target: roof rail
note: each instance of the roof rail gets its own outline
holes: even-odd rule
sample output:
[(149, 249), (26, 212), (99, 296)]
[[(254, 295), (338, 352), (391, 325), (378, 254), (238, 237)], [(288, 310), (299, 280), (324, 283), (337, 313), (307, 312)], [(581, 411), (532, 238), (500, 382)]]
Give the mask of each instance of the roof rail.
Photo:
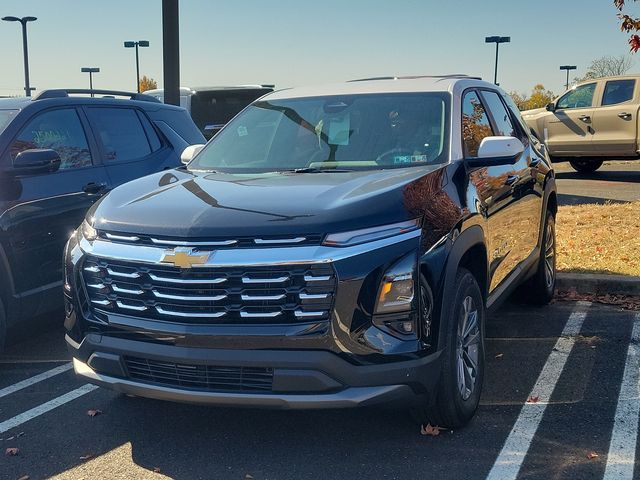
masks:
[(70, 94), (90, 94), (107, 95), (128, 97), (132, 100), (144, 101), (161, 103), (160, 100), (153, 96), (140, 93), (120, 91), (96, 89), (51, 89), (47, 90), (44, 90), (33, 97), (33, 100), (38, 100), (56, 98), (62, 98), (69, 97)]
[(431, 78), (463, 78), (481, 80), (483, 78), (475, 76), (471, 76), (464, 74), (447, 74), (445, 75), (426, 75), (404, 76), (386, 76), (366, 78), (350, 80), (348, 82), (372, 81), (381, 80), (389, 80), (408, 79)]

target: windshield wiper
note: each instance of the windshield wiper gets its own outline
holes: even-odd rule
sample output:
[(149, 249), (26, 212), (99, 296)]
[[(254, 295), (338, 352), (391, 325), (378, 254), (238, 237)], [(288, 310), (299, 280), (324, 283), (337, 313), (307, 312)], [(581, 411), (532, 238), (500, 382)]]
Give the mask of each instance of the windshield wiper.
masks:
[(338, 173), (349, 172), (354, 171), (347, 169), (327, 168), (307, 167), (302, 167), (304, 168), (299, 168), (287, 170), (280, 171), (280, 173), (323, 173), (334, 172)]

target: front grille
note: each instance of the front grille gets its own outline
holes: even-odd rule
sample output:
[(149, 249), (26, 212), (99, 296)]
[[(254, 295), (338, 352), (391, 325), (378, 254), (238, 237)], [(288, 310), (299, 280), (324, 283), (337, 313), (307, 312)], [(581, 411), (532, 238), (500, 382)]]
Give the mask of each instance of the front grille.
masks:
[(128, 379), (170, 387), (176, 387), (202, 391), (222, 391), (226, 392), (233, 391), (237, 392), (258, 391), (272, 391), (273, 373), (273, 368), (245, 367), (222, 367), (218, 366), (179, 364), (126, 356), (124, 358)]
[(322, 244), (323, 236), (318, 234), (296, 235), (286, 237), (278, 236), (245, 237), (225, 238), (192, 238), (187, 241), (183, 239), (116, 232), (112, 232), (98, 231), (98, 237), (102, 240), (117, 243), (131, 244), (140, 245), (171, 248), (182, 246), (186, 246), (205, 247), (218, 249), (249, 248), (260, 248), (265, 247), (269, 248), (299, 246), (318, 245)]
[(314, 322), (329, 319), (336, 286), (336, 279), (332, 266), (325, 264), (278, 266), (274, 267), (248, 267), (202, 268), (181, 269), (177, 267), (158, 265), (146, 265), (87, 257), (82, 266), (84, 284), (92, 311), (98, 318), (103, 319), (105, 314), (111, 313), (183, 323), (216, 324), (284, 324)]

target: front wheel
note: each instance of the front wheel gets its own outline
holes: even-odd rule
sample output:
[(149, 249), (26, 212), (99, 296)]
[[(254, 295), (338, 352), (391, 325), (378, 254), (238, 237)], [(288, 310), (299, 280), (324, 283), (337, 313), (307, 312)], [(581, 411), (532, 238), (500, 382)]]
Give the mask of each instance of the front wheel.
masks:
[(416, 409), (415, 416), (422, 422), (449, 428), (458, 428), (468, 423), (477, 410), (481, 393), (485, 369), (484, 346), (484, 328), (485, 312), (483, 296), (475, 277), (467, 270), (462, 268), (457, 271), (455, 282), (455, 292), (452, 306), (446, 318), (443, 318), (443, 326), (446, 330), (446, 345), (443, 352), (441, 376), (433, 404)]
[(577, 172), (582, 173), (592, 173), (599, 169), (603, 165), (603, 160), (592, 159), (584, 158), (578, 158), (570, 160), (570, 164)]

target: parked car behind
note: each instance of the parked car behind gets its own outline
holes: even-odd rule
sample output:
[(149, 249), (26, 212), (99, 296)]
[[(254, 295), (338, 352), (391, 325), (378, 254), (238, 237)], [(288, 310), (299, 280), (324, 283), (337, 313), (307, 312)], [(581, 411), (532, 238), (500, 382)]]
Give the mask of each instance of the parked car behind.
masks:
[(126, 95), (129, 99), (77, 97), (68, 94), (89, 92), (84, 90), (47, 90), (32, 98), (0, 99), (0, 346), (4, 339), (7, 327), (22, 319), (62, 306), (62, 255), (64, 244), (83, 219), (88, 208), (114, 187), (139, 177), (180, 165), (181, 152), (189, 145), (202, 144), (205, 140), (183, 108), (165, 105), (152, 97), (137, 94), (94, 90), (93, 94)]
[(455, 428), (468, 422), (478, 407), (485, 372), (484, 343), (486, 308), (493, 308), (518, 286), (525, 285), (525, 299), (542, 305), (552, 298), (555, 282), (555, 217), (557, 202), (553, 169), (508, 96), (493, 84), (462, 76), (366, 80), (334, 85), (289, 89), (269, 94), (242, 111), (184, 167), (142, 178), (117, 188), (92, 208), (67, 246), (65, 259), (66, 337), (76, 371), (84, 380), (130, 394), (185, 402), (289, 408), (333, 408), (393, 402), (413, 407), (418, 420)]
[[(245, 107), (258, 98), (274, 90), (274, 85), (240, 85), (238, 86), (203, 87), (192, 88), (186, 87), (180, 87), (180, 105), (189, 111), (192, 118), (207, 140), (217, 133), (222, 127)], [(145, 94), (153, 96), (164, 102), (164, 89), (155, 89), (146, 91)]]
[(522, 112), (523, 118), (536, 134), (545, 144), (553, 161), (569, 161), (573, 168), (579, 172), (588, 173), (597, 170), (607, 158), (633, 160), (639, 158), (640, 146), (638, 126), (638, 112), (640, 108), (640, 89), (638, 85), (639, 75), (592, 79), (579, 83), (546, 107)]

